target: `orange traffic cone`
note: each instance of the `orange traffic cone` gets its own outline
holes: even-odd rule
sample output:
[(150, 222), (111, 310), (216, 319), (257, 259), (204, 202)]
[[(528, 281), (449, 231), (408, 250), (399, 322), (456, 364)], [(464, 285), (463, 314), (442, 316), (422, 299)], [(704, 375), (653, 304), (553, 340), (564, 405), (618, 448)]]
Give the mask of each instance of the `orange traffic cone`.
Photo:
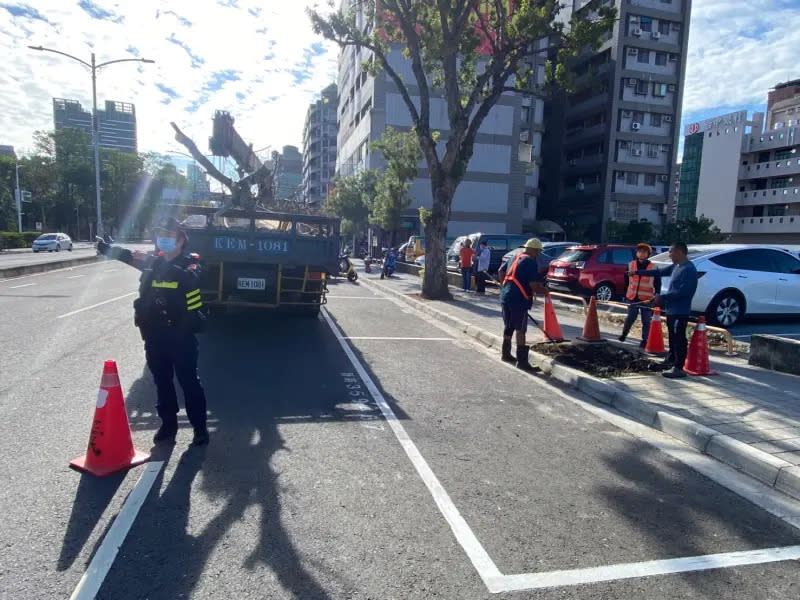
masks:
[(717, 375), (718, 373), (710, 370), (709, 365), (709, 354), (705, 318), (701, 316), (698, 320), (697, 324), (692, 336), (687, 355), (683, 368), (686, 373), (697, 376), (712, 375)]
[(552, 301), (549, 293), (545, 294), (544, 307), (543, 330), (549, 340), (556, 341), (563, 341), (565, 340), (556, 316)]
[(597, 313), (596, 299), (593, 295), (590, 300), (588, 313), (587, 314), (582, 334), (578, 339), (585, 342), (599, 342), (603, 341), (600, 335), (599, 325)]
[(70, 467), (99, 476), (104, 476), (146, 462), (150, 455), (135, 450), (132, 443), (130, 430), (116, 364), (114, 361), (106, 361), (104, 367), (86, 454), (71, 461)]
[(654, 307), (653, 313), (645, 349), (645, 352), (651, 354), (661, 355), (665, 354), (665, 350), (663, 334), (661, 323), (661, 312), (659, 307)]

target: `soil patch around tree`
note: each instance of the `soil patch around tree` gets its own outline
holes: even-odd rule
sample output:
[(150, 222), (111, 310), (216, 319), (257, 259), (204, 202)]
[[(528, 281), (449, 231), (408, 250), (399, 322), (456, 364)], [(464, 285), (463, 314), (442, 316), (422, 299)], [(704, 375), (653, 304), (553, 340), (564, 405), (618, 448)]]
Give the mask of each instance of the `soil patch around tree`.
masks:
[(663, 371), (664, 367), (660, 364), (641, 354), (607, 343), (590, 344), (586, 343), (565, 342), (556, 344), (550, 343), (539, 343), (532, 346), (533, 351), (552, 357), (559, 363), (580, 370), (596, 377), (605, 378), (621, 377), (645, 373), (654, 373)]

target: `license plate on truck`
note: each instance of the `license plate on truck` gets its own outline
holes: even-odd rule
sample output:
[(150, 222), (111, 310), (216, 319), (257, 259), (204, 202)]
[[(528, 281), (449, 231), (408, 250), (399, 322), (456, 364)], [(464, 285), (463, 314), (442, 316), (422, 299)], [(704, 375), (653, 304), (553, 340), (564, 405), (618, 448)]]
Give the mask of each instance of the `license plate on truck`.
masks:
[(554, 271), (554, 275), (559, 276), (564, 276), (565, 274), (565, 269), (563, 268), (555, 268)]
[(239, 277), (237, 281), (237, 289), (242, 290), (265, 290), (265, 278), (251, 278)]

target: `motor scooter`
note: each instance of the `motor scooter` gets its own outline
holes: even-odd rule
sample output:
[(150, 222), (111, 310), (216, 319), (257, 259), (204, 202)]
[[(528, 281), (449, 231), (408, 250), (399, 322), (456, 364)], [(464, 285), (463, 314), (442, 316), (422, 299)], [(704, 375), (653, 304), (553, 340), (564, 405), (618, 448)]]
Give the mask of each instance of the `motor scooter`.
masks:
[(348, 254), (342, 254), (339, 258), (339, 273), (346, 275), (347, 281), (353, 282), (357, 281), (358, 277), (357, 273), (350, 260)]

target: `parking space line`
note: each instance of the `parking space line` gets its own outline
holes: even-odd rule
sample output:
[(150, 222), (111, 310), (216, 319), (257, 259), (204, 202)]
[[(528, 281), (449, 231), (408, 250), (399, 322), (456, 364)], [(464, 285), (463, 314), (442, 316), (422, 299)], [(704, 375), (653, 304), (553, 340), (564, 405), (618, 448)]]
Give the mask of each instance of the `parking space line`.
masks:
[(800, 545), (793, 546), (670, 559), (612, 565), (590, 568), (504, 576), (502, 582), (503, 592), (517, 591), (603, 582), (634, 578), (681, 573), (800, 559)]
[(138, 293), (139, 292), (134, 291), (111, 299), (100, 302), (90, 306), (86, 307), (64, 314), (57, 316), (56, 318), (60, 319), (84, 312), (115, 301), (129, 297)]
[(499, 587), (503, 576), (456, 507), (446, 491), (411, 439), (391, 408), (352, 350), (326, 309), (321, 311), (325, 320), (339, 342), (353, 367), (370, 393), (406, 454), (453, 532), (454, 536), (465, 552), (489, 591), (495, 593), (503, 590)]
[(342, 339), (351, 340), (394, 340), (417, 341), (454, 341), (454, 338), (444, 337), (390, 337), (392, 336), (384, 337), (354, 336), (340, 338)]
[(163, 465), (163, 461), (148, 462), (139, 479), (127, 498), (92, 559), (87, 569), (70, 597), (70, 600), (94, 600), (120, 549), (128, 533), (151, 489)]

